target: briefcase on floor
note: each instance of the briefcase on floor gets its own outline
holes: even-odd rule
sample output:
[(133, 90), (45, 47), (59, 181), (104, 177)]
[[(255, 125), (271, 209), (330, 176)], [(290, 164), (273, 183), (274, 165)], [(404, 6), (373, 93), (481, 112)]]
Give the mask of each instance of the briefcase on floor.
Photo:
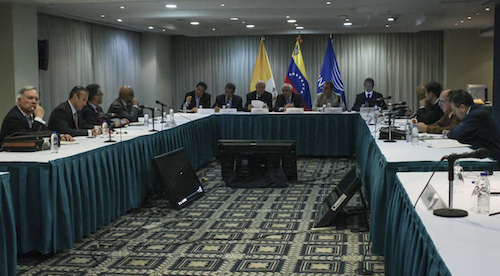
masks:
[(16, 132), (11, 135), (4, 138), (2, 146), (2, 150), (6, 151), (17, 152), (30, 152), (48, 149), (50, 148), (50, 142), (45, 144), (44, 138), (50, 138), (52, 132), (48, 131), (40, 131), (38, 132)]

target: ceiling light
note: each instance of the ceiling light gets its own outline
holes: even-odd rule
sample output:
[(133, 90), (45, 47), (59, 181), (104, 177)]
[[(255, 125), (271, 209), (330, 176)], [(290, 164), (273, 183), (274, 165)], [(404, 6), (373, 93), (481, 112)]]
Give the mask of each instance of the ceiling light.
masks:
[(200, 23), (196, 21), (193, 21), (189, 23), (192, 25), (199, 25)]
[(458, 23), (453, 24), (456, 26), (458, 26)]
[(490, 8), (488, 7), (485, 8), (486, 11), (490, 11)]
[(212, 28), (212, 31), (216, 31), (216, 28)]
[(480, 14), (481, 13), (477, 12), (476, 15), (479, 16)]
[(305, 28), (302, 26), (297, 26), (296, 28), (297, 30), (301, 30)]
[(240, 19), (236, 17), (231, 17), (230, 20), (233, 21), (237, 21)]
[(149, 26), (148, 28), (149, 30), (153, 30), (155, 28), (153, 26)]
[(473, 18), (470, 16), (468, 16), (467, 19), (470, 20)]
[(388, 24), (386, 24), (385, 27), (388, 28), (391, 26)]
[(329, 1), (326, 2), (327, 5), (331, 5), (331, 2)]
[(245, 26), (248, 28), (253, 28), (256, 26), (254, 25), (250, 24)]
[(226, 5), (223, 3), (221, 3), (220, 6), (223, 7)]
[(293, 24), (296, 26), (298, 26), (298, 23)]
[(166, 7), (169, 8), (174, 9), (172, 8), (177, 8), (177, 5), (173, 4), (167, 4)]
[(100, 16), (101, 18), (105, 18), (107, 16), (105, 14), (101, 14)]
[(162, 31), (165, 32), (166, 30), (167, 29), (163, 28)]
[(388, 20), (390, 22), (394, 22), (395, 20), (395, 18), (393, 17), (388, 17), (387, 21)]
[(243, 24), (245, 24), (245, 21), (240, 22)]
[(117, 19), (118, 22), (122, 22), (122, 19)]
[(346, 21), (342, 24), (345, 26), (351, 26), (352, 24), (353, 23), (349, 21), (349, 18), (346, 18)]
[(461, 19), (460, 23), (464, 23), (463, 19), (462, 21)]
[(120, 6), (120, 9), (125, 9), (125, 7), (124, 6)]
[(286, 15), (286, 18), (289, 19), (291, 17), (288, 15)]
[(296, 20), (292, 19), (287, 20), (288, 23), (296, 23)]

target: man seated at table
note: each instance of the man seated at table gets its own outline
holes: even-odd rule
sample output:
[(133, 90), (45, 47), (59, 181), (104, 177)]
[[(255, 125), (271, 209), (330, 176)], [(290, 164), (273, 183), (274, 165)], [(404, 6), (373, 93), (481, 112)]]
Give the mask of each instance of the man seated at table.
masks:
[(245, 110), (249, 111), (253, 108), (252, 101), (253, 100), (259, 100), (265, 103), (269, 109), (270, 112), (272, 108), (272, 101), (273, 103), (272, 94), (269, 92), (265, 91), (266, 85), (264, 81), (260, 80), (259, 80), (255, 86), (256, 90), (247, 94), (245, 108)]
[[(43, 108), (38, 105), (39, 101), (39, 96), (35, 86), (26, 86), (17, 93), (17, 105), (12, 108), (7, 114), (3, 121), (2, 127), (0, 133), (0, 144), (2, 143), (4, 138), (17, 132), (24, 133), (30, 132), (47, 131), (46, 123), (43, 118), (45, 112)], [(74, 140), (72, 136), (66, 134), (59, 137), (64, 141), (72, 141)]]
[(449, 101), (452, 90), (450, 89), (441, 92), (440, 96), (439, 101), (440, 106), (444, 113), (442, 117), (436, 122), (432, 124), (428, 125), (422, 122), (418, 122), (417, 125), (419, 132), (424, 132), (436, 134), (442, 134), (443, 131), (452, 129), (461, 122), (458, 117), (455, 113), (451, 112), (450, 101)]
[(278, 95), (276, 101), (274, 108), (274, 111), (284, 111), (286, 108), (299, 107), (303, 108), (304, 106), (302, 95), (298, 93), (293, 92), (293, 88), (291, 84), (285, 82), (282, 86), (282, 94)]
[(353, 104), (352, 110), (356, 111), (360, 111), (360, 107), (373, 107), (376, 105), (383, 109), (387, 109), (387, 106), (383, 98), (382, 94), (373, 90), (374, 86), (374, 80), (371, 78), (367, 78), (364, 82), (365, 91), (361, 93), (357, 94), (354, 105)]
[(212, 108), (215, 108), (215, 112), (219, 112), (219, 109), (225, 107), (223, 106), (230, 108), (237, 108), (238, 111), (243, 111), (242, 100), (242, 99), (239, 95), (234, 95), (235, 91), (235, 85), (232, 83), (227, 83), (225, 87), (225, 94), (219, 95), (217, 96)]
[(82, 109), (82, 115), (85, 121), (90, 124), (95, 125), (102, 125), (104, 119), (99, 115), (103, 113), (103, 109), (100, 105), (103, 101), (103, 93), (100, 86), (97, 84), (89, 84), (86, 88), (89, 93), (89, 97), (86, 105)]
[(117, 115), (122, 121), (125, 124), (129, 122), (137, 122), (139, 114), (141, 111), (139, 107), (139, 103), (137, 99), (134, 98), (134, 90), (129, 86), (125, 85), (120, 88), (119, 94), (119, 98), (118, 98), (112, 102), (108, 110), (108, 113), (116, 113)]
[(441, 84), (436, 82), (430, 82), (425, 85), (425, 90), (424, 94), (425, 96), (425, 101), (423, 101), (424, 105), (421, 105), (420, 109), (416, 113), (416, 117), (417, 121), (428, 125), (434, 123), (440, 119), (443, 115), (443, 111), (440, 107), (439, 102), (440, 93), (443, 91)]
[(207, 93), (206, 94), (207, 84), (203, 82), (199, 82), (197, 85), (195, 90), (187, 93), (185, 94), (185, 98), (184, 102), (181, 107), (183, 109), (190, 110), (194, 112), (197, 112), (198, 108), (202, 107), (209, 108), (211, 105), (211, 95)]
[(82, 117), (81, 110), (86, 104), (88, 97), (88, 91), (83, 86), (75, 86), (70, 93), (69, 100), (62, 103), (53, 110), (50, 117), (48, 128), (53, 131), (57, 131), (59, 133), (67, 133), (73, 136), (90, 136), (100, 134), (99, 129), (94, 129), (93, 125), (87, 123)]
[(461, 123), (451, 130), (449, 131), (448, 135), (450, 138), (455, 139), (462, 143), (470, 144), (474, 148), (486, 148), (489, 150), (490, 156), (500, 162), (500, 132), (495, 122), (488, 111), (484, 108), (478, 105), (473, 103), (473, 98), (468, 92), (461, 90), (452, 91), (450, 98), (450, 105), (453, 112), (461, 119)]
[(318, 93), (312, 107), (312, 111), (316, 111), (323, 107), (323, 105), (327, 106), (330, 105), (330, 107), (342, 107), (343, 111), (345, 109), (345, 105), (343, 101), (342, 100), (341, 95), (333, 91), (334, 89), (334, 85), (332, 81), (326, 81), (323, 85), (323, 92)]

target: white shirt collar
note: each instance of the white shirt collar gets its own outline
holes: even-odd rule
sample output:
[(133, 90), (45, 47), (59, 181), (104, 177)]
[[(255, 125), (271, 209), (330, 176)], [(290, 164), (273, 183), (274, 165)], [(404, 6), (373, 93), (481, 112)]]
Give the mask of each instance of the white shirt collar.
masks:
[(68, 99), (68, 102), (72, 111), (72, 115), (76, 113), (77, 111)]

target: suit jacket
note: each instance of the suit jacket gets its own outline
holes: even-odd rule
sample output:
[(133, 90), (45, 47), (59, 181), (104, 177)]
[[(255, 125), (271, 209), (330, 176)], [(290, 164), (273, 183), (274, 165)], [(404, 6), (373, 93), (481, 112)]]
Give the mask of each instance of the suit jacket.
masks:
[(49, 122), (48, 128), (53, 131), (60, 133), (68, 134), (72, 136), (88, 136), (88, 129), (92, 129), (93, 125), (88, 124), (83, 117), (81, 111), (77, 111), (78, 119), (78, 129), (76, 127), (72, 111), (68, 101), (62, 103), (53, 110), (50, 117)]
[(112, 102), (108, 110), (108, 113), (116, 113), (120, 119), (124, 118), (130, 121), (131, 122), (137, 122), (138, 120), (139, 110), (140, 112), (139, 108), (130, 105), (130, 111), (128, 111), (126, 106), (124, 105), (122, 100), (119, 98)]
[(436, 103), (432, 105), (432, 104), (427, 105), (425, 108), (421, 108), (417, 111), (416, 116), (417, 120), (424, 123), (428, 125), (436, 122), (443, 116), (443, 112), (441, 108), (440, 107), (438, 102), (436, 102)]
[[(181, 109), (183, 109), (183, 107), (186, 101), (186, 99), (188, 96), (192, 96), (191, 102), (187, 108), (189, 110), (190, 110), (195, 107), (197, 107), (196, 104), (196, 100), (195, 91), (192, 91), (185, 94), (185, 99), (182, 105), (181, 104)], [(201, 105), (206, 108), (209, 108), (211, 105), (211, 95), (205, 92), (200, 99), (199, 105)]]
[(463, 117), (461, 123), (451, 130), (449, 134), (449, 138), (455, 139), (462, 143), (470, 144), (474, 148), (479, 148), (483, 147), (488, 149), (490, 152), (490, 156), (500, 162), (500, 132), (495, 122), (487, 110), (475, 104), (473, 104), (469, 113)]
[[(316, 98), (313, 104), (312, 109), (314, 111), (316, 111), (324, 105), (327, 104), (327, 99), (326, 95), (322, 92), (316, 95)], [(345, 105), (341, 98), (341, 97), (338, 93), (332, 92), (332, 107), (341, 107), (345, 110)]]
[[(302, 100), (302, 95), (298, 93), (292, 92), (292, 99), (293, 107), (304, 107), (303, 98)], [(277, 96), (276, 101), (274, 108), (274, 111), (280, 111), (278, 110), (286, 105), (286, 100), (283, 94), (281, 94)]]
[[(376, 105), (380, 106), (383, 109), (387, 109), (387, 106), (385, 102), (382, 98), (384, 98), (382, 94), (375, 91), (373, 91), (372, 96), (371, 98), (367, 99), (364, 92), (357, 94), (355, 102), (351, 110), (360, 111), (361, 105), (365, 104), (366, 107), (373, 107)], [(377, 100), (380, 99), (382, 100)]]
[(49, 129), (46, 126), (40, 122), (34, 120), (31, 128), (28, 123), (28, 122), (21, 112), (17, 106), (14, 106), (7, 114), (3, 121), (2, 127), (0, 133), (0, 145), (3, 141), (3, 138), (8, 136), (16, 132), (28, 132), (45, 131)]
[[(233, 95), (232, 100), (231, 108), (237, 108), (238, 111), (243, 111), (242, 100), (241, 96)], [(217, 96), (215, 101), (211, 108), (213, 108), (216, 106), (222, 108), (222, 106), (226, 104), (225, 94), (223, 94)]]
[(102, 123), (102, 117), (101, 119), (97, 111), (87, 102), (87, 105), (82, 108), (81, 112), (84, 119), (88, 124), (97, 125), (101, 125)]
[[(264, 102), (268, 107), (271, 112), (273, 106), (272, 101), (273, 103), (272, 94), (269, 92), (265, 91), (259, 98), (258, 100), (260, 100)], [(252, 100), (257, 100), (257, 95), (258, 95), (256, 91), (254, 91), (252, 92), (247, 94), (246, 99), (245, 110), (249, 111), (248, 110), (248, 105), (250, 105)]]
[(450, 115), (450, 111), (444, 113), (442, 117), (436, 122), (434, 124), (428, 125), (427, 129), (427, 133), (441, 134), (444, 130), (450, 130), (452, 129), (460, 123), (460, 119), (454, 113)]

